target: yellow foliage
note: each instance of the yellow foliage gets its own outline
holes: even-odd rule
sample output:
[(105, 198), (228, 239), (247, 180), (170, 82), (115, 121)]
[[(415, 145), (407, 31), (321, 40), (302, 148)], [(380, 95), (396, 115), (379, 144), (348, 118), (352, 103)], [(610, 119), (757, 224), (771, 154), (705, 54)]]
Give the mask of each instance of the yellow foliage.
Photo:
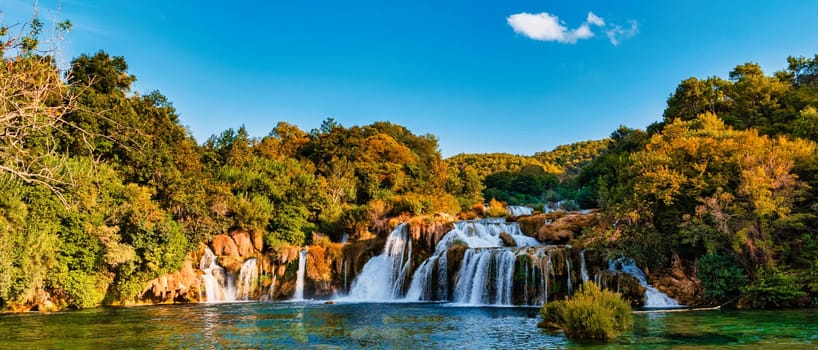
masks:
[(502, 203), (493, 198), (489, 201), (489, 205), (485, 212), (488, 217), (506, 217), (510, 215)]

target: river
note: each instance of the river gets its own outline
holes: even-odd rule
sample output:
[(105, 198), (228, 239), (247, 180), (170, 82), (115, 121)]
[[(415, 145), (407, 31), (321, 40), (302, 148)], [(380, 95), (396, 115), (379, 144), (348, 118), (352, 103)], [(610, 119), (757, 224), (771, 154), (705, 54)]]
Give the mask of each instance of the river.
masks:
[(665, 348), (671, 346), (688, 346), (722, 348), (818, 348), (818, 310), (742, 311), (708, 311), (634, 315), (634, 328), (609, 344), (589, 344), (570, 341), (560, 332), (537, 329), (537, 308), (495, 307), (461, 307), (431, 303), (341, 303), (329, 305), (308, 302), (288, 303), (247, 302), (243, 303), (168, 305), (93, 309), (49, 314), (32, 313), (0, 316), (0, 349), (99, 349), (254, 348), (272, 349), (279, 348), (401, 348), (408, 349), (431, 348), (450, 349), (515, 348)]

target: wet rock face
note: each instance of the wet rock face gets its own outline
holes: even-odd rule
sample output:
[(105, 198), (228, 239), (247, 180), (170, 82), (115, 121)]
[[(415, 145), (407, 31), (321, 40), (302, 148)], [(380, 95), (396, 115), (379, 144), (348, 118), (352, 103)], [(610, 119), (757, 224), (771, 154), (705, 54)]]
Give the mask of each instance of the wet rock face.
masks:
[(517, 245), (512, 236), (505, 232), (501, 232), (499, 235), (500, 238), (503, 243), (504, 246), (509, 247), (516, 247)]
[(424, 221), (417, 220), (409, 222), (409, 228), (413, 242), (417, 242), (420, 247), (427, 248), (431, 251), (433, 251), (437, 243), (443, 236), (454, 228), (453, 222), (440, 220)]
[(637, 278), (624, 272), (611, 270), (603, 270), (598, 273), (596, 277), (599, 283), (602, 288), (621, 293), (623, 298), (629, 301), (633, 307), (642, 307), (645, 303), (645, 289)]
[(702, 306), (702, 291), (698, 282), (686, 276), (680, 279), (670, 275), (667, 275), (660, 278), (653, 283), (656, 288), (666, 294), (670, 297), (676, 300), (681, 304), (695, 307), (696, 306)]
[(306, 275), (307, 289), (316, 297), (328, 297), (345, 288), (343, 279), (344, 267), (344, 263), (342, 253), (343, 245), (339, 243), (329, 243), (324, 246), (310, 246), (307, 250)]
[(703, 291), (699, 282), (691, 276), (690, 269), (685, 266), (677, 254), (673, 254), (672, 261), (672, 267), (656, 279), (653, 283), (656, 288), (685, 305), (692, 306), (699, 306), (703, 305), (704, 296)]

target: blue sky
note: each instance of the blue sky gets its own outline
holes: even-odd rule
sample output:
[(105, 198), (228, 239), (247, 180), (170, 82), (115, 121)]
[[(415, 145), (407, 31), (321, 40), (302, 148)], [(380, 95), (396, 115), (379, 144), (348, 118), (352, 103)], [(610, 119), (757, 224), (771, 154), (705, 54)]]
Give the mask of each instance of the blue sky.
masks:
[[(417, 134), (436, 134), (444, 157), (460, 153), (504, 152), (528, 155), (563, 144), (606, 137), (621, 124), (640, 129), (661, 118), (666, 99), (680, 81), (688, 77), (725, 76), (737, 63), (758, 62), (768, 73), (785, 68), (787, 56), (811, 56), (818, 53), (818, 1), (632, 1), (628, 0), (494, 1), (230, 1), (105, 1), (61, 0), (59, 17), (75, 23), (62, 45), (65, 57), (102, 50), (126, 58), (131, 73), (137, 76), (136, 90), (143, 93), (158, 89), (173, 102), (185, 124), (200, 143), (225, 129), (245, 125), (252, 136), (264, 136), (282, 119), (309, 131), (330, 116), (346, 127), (385, 120), (404, 125)], [(31, 16), (31, 1), (5, 0), (0, 5), (7, 26)], [(41, 17), (54, 17), (58, 2), (44, 0), (40, 1)]]

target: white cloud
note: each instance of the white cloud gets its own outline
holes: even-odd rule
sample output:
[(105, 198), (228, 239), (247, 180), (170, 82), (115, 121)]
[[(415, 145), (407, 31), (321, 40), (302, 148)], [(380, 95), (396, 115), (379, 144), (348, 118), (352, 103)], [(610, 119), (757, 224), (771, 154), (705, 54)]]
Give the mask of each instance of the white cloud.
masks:
[(507, 23), (512, 27), (515, 32), (523, 35), (531, 39), (541, 41), (552, 41), (562, 43), (574, 44), (579, 40), (593, 37), (595, 35), (590, 26), (600, 27), (605, 33), (613, 45), (616, 46), (623, 40), (634, 36), (638, 31), (638, 25), (636, 21), (631, 20), (629, 29), (613, 23), (608, 24), (605, 20), (592, 12), (588, 12), (585, 22), (578, 27), (570, 30), (566, 27), (564, 22), (559, 19), (558, 16), (543, 12), (535, 14), (524, 12), (507, 16)]
[(638, 23), (634, 20), (629, 20), (630, 28), (624, 28), (618, 25), (614, 25), (606, 30), (606, 34), (610, 41), (614, 46), (618, 46), (622, 40), (627, 39), (632, 37), (638, 33)]
[(516, 32), (535, 40), (546, 41), (554, 41), (564, 43), (574, 43), (578, 40), (592, 37), (594, 34), (590, 29), (588, 23), (584, 23), (579, 27), (572, 30), (568, 30), (557, 17), (546, 12), (535, 14), (527, 13), (523, 12), (509, 16), (506, 21)]
[(605, 26), (605, 20), (600, 17), (599, 17), (592, 12), (589, 12), (586, 21), (587, 23), (592, 24), (598, 26)]
[(566, 27), (559, 24), (559, 20), (556, 16), (552, 16), (548, 13), (530, 14), (526, 12), (512, 15), (507, 18), (507, 22), (517, 33), (522, 34), (534, 40), (549, 41), (563, 41), (565, 35)]

